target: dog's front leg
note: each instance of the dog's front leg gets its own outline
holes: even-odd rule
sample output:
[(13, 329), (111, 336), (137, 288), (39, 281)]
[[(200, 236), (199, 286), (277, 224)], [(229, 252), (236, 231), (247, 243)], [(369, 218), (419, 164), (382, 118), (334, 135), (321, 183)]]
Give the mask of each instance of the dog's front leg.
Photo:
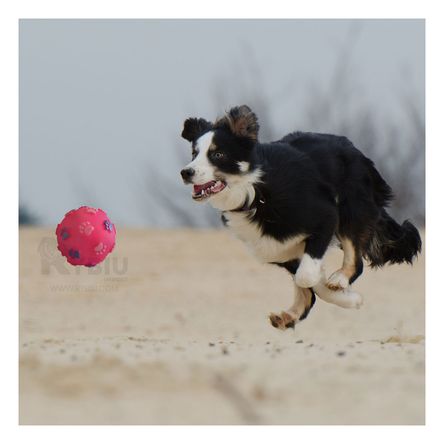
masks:
[(329, 245), (334, 230), (328, 230), (321, 234), (313, 236), (307, 239), (305, 243), (305, 251), (295, 275), (295, 281), (297, 286), (304, 288), (310, 288), (315, 286), (322, 280), (323, 266), (323, 259)]
[(279, 314), (271, 313), (269, 317), (271, 324), (276, 328), (283, 330), (290, 328), (294, 328), (295, 324), (296, 323), (306, 318), (308, 314), (315, 302), (316, 297), (312, 289), (299, 287), (294, 283), (294, 302), (288, 310), (283, 311)]

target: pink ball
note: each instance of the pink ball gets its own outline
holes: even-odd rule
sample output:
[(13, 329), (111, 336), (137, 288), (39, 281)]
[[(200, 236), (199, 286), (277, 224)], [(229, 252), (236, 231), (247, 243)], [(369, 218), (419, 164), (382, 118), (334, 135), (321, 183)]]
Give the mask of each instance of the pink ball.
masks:
[(62, 255), (65, 256), (68, 262), (73, 265), (83, 265), (89, 267), (95, 266), (104, 260), (113, 249), (115, 245), (116, 231), (114, 224), (112, 224), (104, 210), (83, 206), (77, 209), (69, 211), (57, 227), (56, 232), (58, 248)]

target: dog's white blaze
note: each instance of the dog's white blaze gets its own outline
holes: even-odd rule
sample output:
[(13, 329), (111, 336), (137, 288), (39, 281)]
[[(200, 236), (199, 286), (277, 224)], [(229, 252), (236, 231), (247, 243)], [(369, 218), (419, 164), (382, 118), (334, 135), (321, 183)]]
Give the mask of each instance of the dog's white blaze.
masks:
[(305, 243), (303, 242), (306, 236), (302, 234), (293, 237), (283, 242), (278, 241), (268, 236), (264, 236), (261, 232), (259, 226), (254, 222), (249, 221), (244, 213), (240, 212), (227, 212), (223, 214), (227, 220), (227, 225), (239, 239), (243, 241), (254, 256), (264, 263), (271, 262), (285, 262), (302, 256), (304, 251)]
[(186, 168), (192, 168), (196, 171), (193, 177), (193, 183), (198, 184), (202, 184), (210, 181), (215, 180), (215, 167), (210, 164), (207, 153), (212, 143), (213, 139), (214, 131), (209, 131), (200, 137), (196, 142), (196, 149), (198, 150), (198, 154), (195, 159), (186, 166)]

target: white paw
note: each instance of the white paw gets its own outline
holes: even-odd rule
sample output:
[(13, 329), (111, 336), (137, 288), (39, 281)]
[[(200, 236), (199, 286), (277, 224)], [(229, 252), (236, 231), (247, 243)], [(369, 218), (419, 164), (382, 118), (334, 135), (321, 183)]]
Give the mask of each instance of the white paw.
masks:
[(346, 296), (346, 300), (345, 298), (346, 304), (343, 306), (346, 308), (359, 309), (363, 304), (363, 298), (360, 294), (355, 292), (351, 290), (346, 290), (344, 292)]
[(349, 279), (343, 274), (341, 270), (339, 270), (335, 272), (327, 279), (326, 286), (330, 289), (335, 291), (343, 289), (346, 289), (349, 285)]
[(321, 269), (322, 262), (321, 259), (313, 259), (308, 254), (304, 254), (299, 267), (295, 275), (295, 282), (299, 287), (306, 288), (310, 288), (314, 286), (320, 282), (322, 276)]

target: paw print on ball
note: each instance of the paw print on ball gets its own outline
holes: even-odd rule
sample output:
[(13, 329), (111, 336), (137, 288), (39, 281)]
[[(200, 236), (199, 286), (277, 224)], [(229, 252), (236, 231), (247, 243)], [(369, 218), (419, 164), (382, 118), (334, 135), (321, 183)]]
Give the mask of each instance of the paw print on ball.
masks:
[(94, 226), (88, 221), (83, 221), (79, 226), (79, 232), (88, 236), (94, 231)]
[(95, 245), (94, 250), (96, 254), (97, 255), (104, 255), (107, 250), (107, 245), (101, 242), (96, 246)]
[(74, 249), (70, 249), (69, 252), (69, 256), (74, 259), (79, 259), (80, 257), (80, 253), (79, 251)]
[(104, 222), (104, 226), (106, 230), (112, 232), (113, 228), (113, 224), (108, 220), (105, 220)]
[(65, 240), (69, 238), (70, 236), (68, 230), (65, 228), (63, 228), (61, 232), (61, 236), (62, 240)]

